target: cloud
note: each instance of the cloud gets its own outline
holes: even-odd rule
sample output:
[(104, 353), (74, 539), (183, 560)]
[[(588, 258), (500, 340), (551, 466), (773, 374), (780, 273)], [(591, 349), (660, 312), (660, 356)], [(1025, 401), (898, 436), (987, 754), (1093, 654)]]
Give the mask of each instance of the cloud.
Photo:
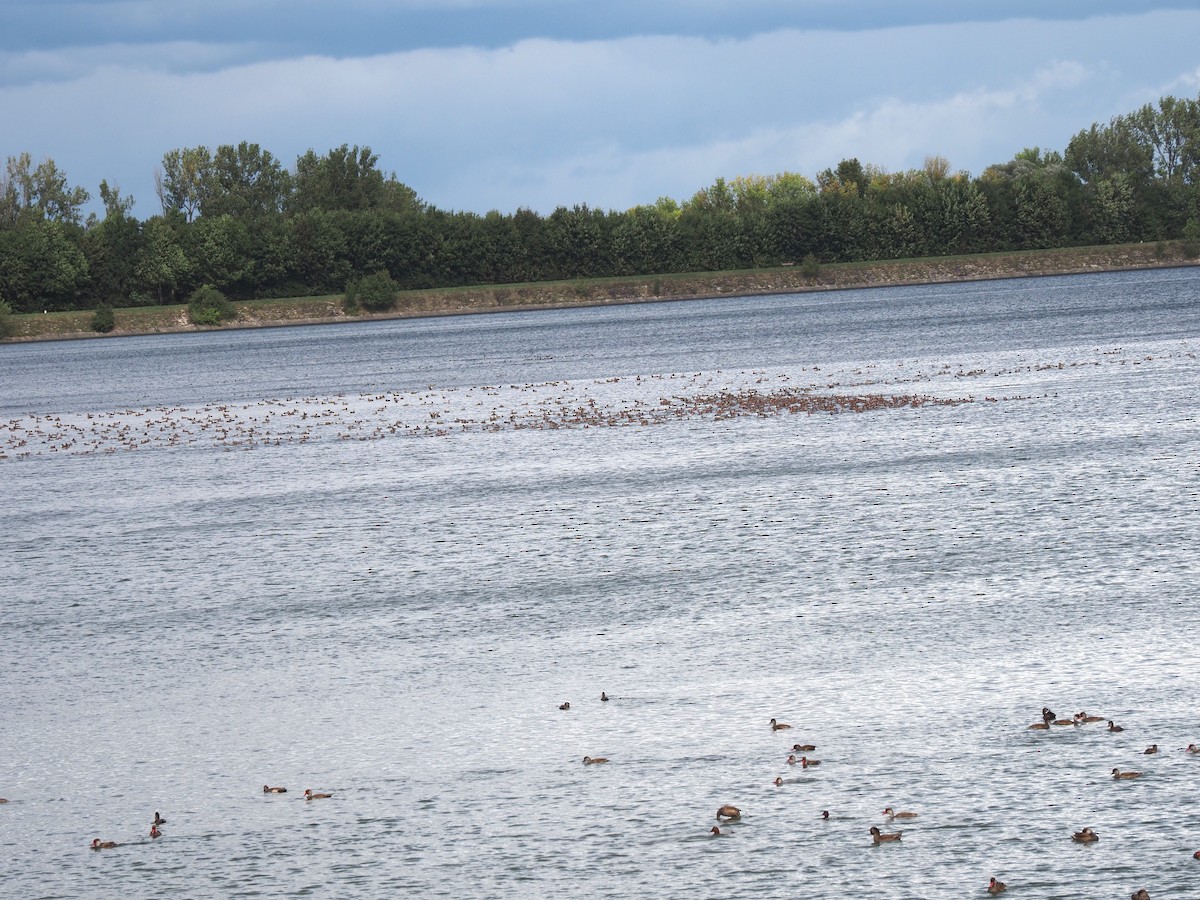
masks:
[(480, 211), (528, 206), (542, 211), (582, 202), (605, 208), (624, 208), (664, 196), (686, 197), (720, 177), (793, 171), (810, 176), (848, 156), (892, 170), (919, 167), (926, 155), (940, 155), (975, 174), (1031, 145), (1063, 150), (1073, 132), (1161, 97), (1164, 87), (1197, 79), (1193, 34), (1200, 33), (1200, 11), (1056, 24), (1026, 20), (987, 25), (958, 24), (837, 32), (784, 29), (742, 38), (646, 36), (580, 41), (534, 38), (499, 47), (428, 48), (358, 57), (313, 54), (231, 64), (247, 51), (243, 45), (168, 44), (44, 58), (45, 80), (0, 85), (0, 115), (24, 144), (0, 150), (53, 157), (72, 179), (93, 191), (102, 177), (138, 197), (141, 217), (154, 213), (153, 173), (164, 152), (177, 147), (253, 141), (289, 163), (309, 148), (321, 152), (344, 143), (372, 146), (385, 166), (437, 206)]

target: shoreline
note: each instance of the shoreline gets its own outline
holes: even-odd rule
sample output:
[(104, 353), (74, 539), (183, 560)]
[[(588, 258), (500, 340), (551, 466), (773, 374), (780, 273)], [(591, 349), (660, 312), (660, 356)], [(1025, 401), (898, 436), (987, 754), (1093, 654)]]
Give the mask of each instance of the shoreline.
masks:
[(904, 286), (1200, 266), (1200, 259), (1187, 257), (1178, 241), (892, 261), (822, 265), (816, 275), (805, 275), (799, 266), (722, 272), (600, 278), (552, 282), (401, 291), (394, 310), (382, 313), (348, 314), (342, 309), (342, 295), (266, 300), (236, 301), (238, 319), (220, 326), (197, 326), (187, 323), (186, 304), (113, 309), (117, 327), (106, 335), (90, 330), (94, 310), (12, 315), (12, 335), (0, 343), (19, 343), (341, 323), (604, 306)]

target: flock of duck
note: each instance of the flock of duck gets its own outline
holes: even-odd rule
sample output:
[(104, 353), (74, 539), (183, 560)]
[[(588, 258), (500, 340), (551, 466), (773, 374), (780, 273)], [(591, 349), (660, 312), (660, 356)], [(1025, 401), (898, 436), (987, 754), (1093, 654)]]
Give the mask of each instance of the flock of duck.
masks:
[[(85, 455), (194, 446), (235, 449), (306, 443), (326, 439), (367, 441), (396, 436), (447, 436), (451, 433), (533, 429), (545, 430), (654, 425), (700, 417), (717, 420), (747, 416), (857, 412), (971, 402), (912, 393), (837, 393), (851, 386), (833, 382), (796, 386), (785, 373), (771, 377), (759, 372), (716, 372), (606, 378), (595, 382), (563, 382), (404, 391), (330, 397), (271, 398), (247, 403), (216, 402), (198, 405), (61, 414), (30, 413), (0, 421), (0, 461), (50, 454)], [(668, 382), (669, 394), (652, 390), (651, 382)]]
[[(152, 839), (156, 839), (164, 835), (159, 826), (167, 824), (167, 820), (161, 816), (159, 812), (155, 811), (148, 836)], [(97, 850), (112, 849), (122, 846), (122, 842), (101, 840), (100, 838), (94, 838), (90, 845), (90, 849)], [(331, 799), (333, 795), (329, 793), (315, 793), (310, 789), (306, 789), (303, 796), (306, 801), (325, 799)], [(281, 794), (289, 792), (287, 787), (263, 785), (262, 790), (263, 794)], [(8, 800), (0, 799), (0, 803), (4, 803)]]
[[(1047, 707), (1043, 707), (1041, 720), (1029, 726), (1030, 730), (1048, 730), (1053, 727), (1078, 727), (1088, 724), (1107, 721), (1107, 730), (1114, 733), (1123, 732), (1124, 728), (1103, 717), (1089, 715), (1082, 711), (1067, 719), (1061, 719)], [(786, 760), (787, 764), (808, 768), (820, 765), (820, 760), (811, 759), (804, 755), (797, 757), (796, 753), (805, 754), (817, 750), (816, 745), (809, 743), (794, 743)], [(715, 812), (718, 825), (712, 826), (709, 833), (714, 836), (722, 836), (721, 824), (742, 820), (742, 810), (733, 804), (724, 804)], [(903, 831), (885, 831), (873, 824), (868, 831), (874, 845), (901, 843)], [(898, 811), (887, 805), (881, 813), (889, 823), (917, 819), (919, 814), (912, 811)], [(1084, 844), (1093, 844), (1099, 841), (1099, 835), (1088, 825), (1071, 835), (1073, 842)], [(986, 889), (987, 894), (995, 895), (1006, 892), (1009, 885), (992, 876)], [(1143, 772), (1113, 768), (1112, 775), (1115, 780), (1129, 780), (1141, 777)], [(791, 725), (771, 718), (768, 724), (774, 732), (792, 729)], [(583, 764), (587, 766), (609, 762), (608, 758), (583, 756)], [(1151, 900), (1147, 890), (1140, 889), (1131, 894), (1131, 900)], [(1144, 755), (1159, 754), (1158, 744), (1152, 744), (1143, 751)], [(1200, 754), (1200, 747), (1190, 743), (1184, 751), (1190, 754)], [(563, 702), (558, 709), (570, 710), (570, 702)], [(820, 813), (822, 819), (828, 820), (830, 816), (828, 809)], [(773, 783), (778, 787), (785, 782), (778, 776)], [(1200, 860), (1200, 849), (1193, 853), (1193, 859)], [(600, 699), (605, 702), (610, 698), (602, 691)]]

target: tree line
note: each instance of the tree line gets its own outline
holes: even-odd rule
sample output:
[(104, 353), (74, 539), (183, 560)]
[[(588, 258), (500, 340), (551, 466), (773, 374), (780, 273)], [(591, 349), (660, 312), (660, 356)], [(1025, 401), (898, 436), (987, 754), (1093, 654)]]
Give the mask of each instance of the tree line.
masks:
[(720, 179), (681, 202), (668, 198), (622, 211), (563, 205), (546, 216), (533, 211), (475, 213), (438, 209), (381, 167), (371, 148), (344, 145), (319, 155), (310, 149), (290, 168), (256, 143), (175, 149), (165, 153), (155, 183), (162, 212), (140, 221), (131, 214), (134, 200), (102, 180), (98, 192), (104, 215), (82, 213), (92, 196), (69, 180), (50, 158), (35, 165), (28, 152), (9, 158), (0, 180), (0, 305), (19, 312), (174, 303), (207, 285), (234, 299), (341, 293), (354, 280), (385, 272), (400, 289), (767, 267), (804, 260), (826, 262), (861, 261), (1200, 237), (1200, 100), (1168, 98), (1076, 133), (1062, 152), (1029, 148), (975, 176), (952, 170), (944, 158), (929, 157), (922, 168), (894, 174), (850, 158), (809, 178), (795, 173)]

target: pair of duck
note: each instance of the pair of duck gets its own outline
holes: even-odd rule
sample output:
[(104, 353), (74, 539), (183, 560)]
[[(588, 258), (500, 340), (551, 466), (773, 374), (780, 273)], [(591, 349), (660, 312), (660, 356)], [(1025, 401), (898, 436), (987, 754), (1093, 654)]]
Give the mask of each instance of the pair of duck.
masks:
[[(150, 839), (156, 839), (162, 836), (162, 832), (158, 828), (159, 825), (166, 824), (166, 819), (165, 821), (156, 810), (149, 834)], [(94, 838), (89, 847), (94, 850), (111, 849), (121, 846), (118, 842), (112, 841), (103, 841), (98, 838)]]
[[(304, 798), (306, 801), (320, 799), (329, 799), (333, 795), (329, 793), (315, 793), (310, 789), (306, 789), (304, 793)], [(262, 789), (264, 794), (278, 794), (287, 793), (287, 787), (264, 785)]]
[(821, 764), (820, 760), (809, 759), (807, 756), (802, 756), (798, 759), (794, 754), (788, 756), (786, 762), (790, 765), (800, 764), (804, 769), (812, 766), (817, 766)]

